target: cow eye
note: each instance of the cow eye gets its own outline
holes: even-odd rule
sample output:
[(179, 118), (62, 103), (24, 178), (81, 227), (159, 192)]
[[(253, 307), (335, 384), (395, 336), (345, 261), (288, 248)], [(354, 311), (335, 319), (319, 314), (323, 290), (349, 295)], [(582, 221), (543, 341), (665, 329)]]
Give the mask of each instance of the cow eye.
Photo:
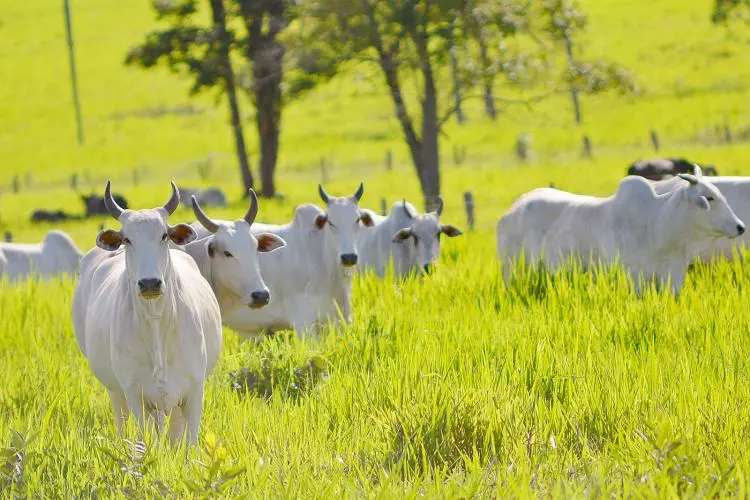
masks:
[(166, 234), (165, 232), (162, 237), (162, 240), (163, 242), (167, 240), (168, 236), (167, 232)]
[(123, 239), (123, 243), (130, 246), (131, 242), (127, 237)]
[(715, 198), (712, 196), (706, 196), (706, 200), (710, 202), (715, 201)]
[(232, 255), (229, 251), (224, 251), (224, 255), (229, 258), (233, 257), (233, 253)]

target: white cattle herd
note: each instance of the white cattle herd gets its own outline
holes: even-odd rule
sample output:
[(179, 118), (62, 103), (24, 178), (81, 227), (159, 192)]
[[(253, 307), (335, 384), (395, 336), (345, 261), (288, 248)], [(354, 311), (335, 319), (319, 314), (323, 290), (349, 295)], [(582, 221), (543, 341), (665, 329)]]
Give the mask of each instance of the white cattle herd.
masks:
[[(111, 194), (109, 181), (103, 196), (108, 213), (120, 222), (120, 230), (101, 230), (94, 248), (83, 256), (65, 233), (51, 230), (41, 244), (0, 244), (0, 275), (16, 281), (34, 274), (45, 278), (58, 273), (79, 274), (73, 302), (73, 320), (77, 341), (93, 372), (109, 393), (118, 431), (131, 412), (142, 427), (151, 422), (161, 431), (170, 416), (169, 438), (195, 444), (202, 412), (204, 382), (216, 363), (222, 346), (222, 323), (242, 336), (256, 339), (273, 330), (292, 329), (299, 335), (351, 320), (352, 281), (355, 270), (385, 276), (391, 269), (396, 277), (429, 272), (440, 255), (440, 235), (452, 237), (462, 234), (457, 227), (441, 223), (442, 199), (436, 211), (420, 215), (406, 200), (395, 203), (386, 217), (360, 207), (363, 184), (350, 196), (334, 197), (318, 186), (324, 209), (310, 203), (298, 206), (291, 221), (285, 225), (257, 224), (258, 200), (251, 190), (248, 212), (234, 222), (212, 219), (193, 196), (191, 205), (197, 221), (191, 225), (167, 223), (180, 202), (179, 190), (172, 183), (172, 196), (162, 208), (138, 210), (121, 209)], [(622, 180), (613, 195), (603, 199), (542, 187), (520, 196), (496, 225), (497, 251), (506, 281), (511, 280), (518, 260), (531, 267), (542, 265), (554, 272), (576, 257), (585, 268), (619, 262), (630, 275), (637, 294), (649, 280), (678, 294), (692, 259), (731, 258), (737, 244), (744, 242), (745, 220), (750, 219), (750, 177), (704, 178), (697, 166), (694, 175), (682, 174), (670, 180), (654, 182), (630, 175)]]

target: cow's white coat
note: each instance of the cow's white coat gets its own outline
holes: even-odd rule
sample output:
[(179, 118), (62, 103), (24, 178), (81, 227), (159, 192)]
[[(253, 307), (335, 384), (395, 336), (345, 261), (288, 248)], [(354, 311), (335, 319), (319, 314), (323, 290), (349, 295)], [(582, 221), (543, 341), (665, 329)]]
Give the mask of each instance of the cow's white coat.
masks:
[(43, 241), (37, 244), (9, 243), (0, 243), (0, 276), (4, 274), (11, 280), (19, 280), (24, 279), (31, 275), (36, 275), (46, 279), (58, 274), (65, 273), (73, 275), (77, 272), (82, 253), (67, 234), (58, 230), (54, 230), (47, 233)]

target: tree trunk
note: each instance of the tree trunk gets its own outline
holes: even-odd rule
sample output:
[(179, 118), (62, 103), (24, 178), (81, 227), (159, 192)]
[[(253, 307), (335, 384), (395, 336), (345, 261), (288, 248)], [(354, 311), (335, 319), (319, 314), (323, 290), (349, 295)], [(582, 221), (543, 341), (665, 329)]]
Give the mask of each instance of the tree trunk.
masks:
[(497, 112), (495, 107), (494, 90), (494, 76), (490, 70), (491, 63), (489, 57), (487, 44), (480, 32), (477, 37), (480, 51), (480, 61), (482, 66), (483, 78), (483, 91), (485, 112), (490, 119), (495, 120), (497, 116)]
[(380, 65), (384, 75), (394, 105), (397, 118), (401, 126), (418, 178), (420, 182), (420, 186), (424, 186), (423, 173), (422, 143), (417, 136), (413, 126), (411, 118), (407, 111), (398, 77), (398, 71), (392, 58), (387, 54), (382, 52), (379, 54), (380, 60)]
[(266, 40), (254, 51), (253, 67), (256, 120), (260, 144), (260, 157), (259, 164), (261, 176), (262, 196), (270, 198), (276, 196), (275, 183), (275, 171), (278, 157), (282, 101), (281, 80), (283, 65), (284, 46), (274, 39)]
[[(570, 93), (571, 91), (571, 98), (574, 110), (576, 124), (580, 125), (582, 122), (582, 113), (580, 104), (579, 99), (578, 91), (575, 86), (571, 86)], [(573, 55), (572, 40), (566, 37), (565, 39), (566, 49), (569, 65), (572, 66), (573, 62)]]
[[(457, 50), (456, 42), (454, 34), (451, 31), (450, 40), (450, 50), (449, 48), (451, 75), (453, 82), (453, 93), (456, 119), (458, 124), (463, 124), (465, 120), (462, 107), (462, 99), (459, 72)], [(455, 21), (451, 26), (455, 30)]]
[(236, 152), (240, 168), (243, 188), (243, 196), (248, 196), (248, 190), (254, 187), (254, 180), (250, 169), (244, 135), (236, 89), (235, 77), (229, 53), (230, 41), (226, 27), (226, 13), (222, 0), (211, 0), (213, 25), (220, 42), (220, 52), (222, 68), (222, 75), (224, 80), (230, 111), (230, 117), (234, 135)]
[(425, 207), (428, 212), (435, 209), (440, 191), (439, 139), (438, 113), (437, 106), (437, 91), (429, 55), (425, 51), (422, 61), (422, 70), (424, 81), (424, 97), (422, 103), (422, 160), (421, 165), (422, 175), (421, 179), (422, 189), (425, 199)]

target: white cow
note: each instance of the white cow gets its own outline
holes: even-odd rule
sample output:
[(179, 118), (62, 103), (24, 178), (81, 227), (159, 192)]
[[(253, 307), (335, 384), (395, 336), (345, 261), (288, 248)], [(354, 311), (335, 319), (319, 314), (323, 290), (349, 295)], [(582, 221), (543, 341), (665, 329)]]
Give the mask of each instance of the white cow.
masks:
[(202, 411), (204, 382), (218, 360), (222, 342), (220, 310), (209, 284), (201, 275), (193, 259), (185, 252), (169, 249), (169, 241), (182, 245), (196, 238), (194, 230), (187, 224), (168, 225), (167, 218), (179, 205), (179, 194), (173, 182), (172, 195), (165, 207), (145, 210), (124, 210), (112, 199), (109, 181), (105, 193), (105, 204), (110, 214), (123, 225), (120, 231), (108, 230), (98, 233), (97, 247), (88, 252), (81, 261), (80, 279), (73, 299), (73, 318), (77, 341), (94, 374), (109, 392), (115, 416), (116, 427), (120, 433), (130, 411), (143, 429), (147, 417), (155, 418), (158, 431), (162, 429), (166, 415), (171, 415), (169, 437), (174, 442), (180, 441), (187, 430), (188, 443), (196, 443)]
[(527, 266), (542, 262), (555, 271), (571, 256), (581, 257), (584, 269), (593, 261), (608, 264), (618, 259), (630, 274), (638, 294), (640, 291), (639, 276), (663, 285), (671, 278), (672, 291), (678, 293), (683, 283), (687, 267), (695, 255), (694, 245), (721, 236), (733, 238), (745, 232), (745, 224), (735, 215), (718, 188), (690, 174), (679, 174), (688, 183), (659, 196), (648, 181), (640, 177), (630, 176), (621, 181), (615, 194), (608, 198), (583, 196), (547, 188), (536, 189), (520, 197), (497, 224), (498, 255), (504, 266), (506, 281), (510, 278), (510, 263), (523, 255)]
[(254, 191), (250, 189), (250, 206), (243, 218), (236, 221), (223, 221), (210, 219), (203, 211), (197, 200), (193, 197), (193, 210), (198, 221), (192, 225), (200, 239), (190, 243), (183, 248), (196, 262), (202, 274), (210, 284), (217, 298), (221, 310), (223, 323), (234, 330), (243, 325), (236, 325), (233, 320), (236, 316), (240, 316), (248, 309), (260, 309), (268, 304), (271, 297), (260, 271), (259, 254), (272, 252), (285, 246), (285, 240), (269, 232), (254, 234), (250, 230), (258, 212), (258, 200)]
[(417, 272), (428, 273), (439, 257), (440, 249), (440, 234), (454, 237), (463, 234), (456, 226), (440, 224), (440, 217), (444, 206), (441, 198), (436, 211), (419, 215), (413, 205), (405, 201), (394, 203), (388, 216), (385, 217), (370, 213), (375, 226), (363, 229), (360, 238), (360, 270), (374, 269), (377, 275), (381, 277), (385, 274), (389, 261), (392, 260), (395, 276), (401, 276)]
[[(750, 177), (730, 176), (720, 176), (718, 177), (706, 177), (705, 180), (717, 187), (738, 217), (744, 221), (750, 221)], [(702, 241), (696, 252), (701, 261), (710, 262), (712, 258), (723, 257), (729, 260), (733, 260), (733, 250), (738, 251), (749, 243), (750, 233), (732, 239), (720, 236), (712, 240)], [(676, 177), (669, 180), (653, 183), (654, 189), (659, 194), (666, 193), (680, 186), (687, 185), (685, 180)], [(697, 176), (701, 177), (700, 168), (696, 166)]]
[(319, 186), (320, 198), (327, 204), (326, 212), (311, 204), (303, 204), (296, 208), (292, 222), (285, 225), (254, 224), (252, 228), (256, 236), (265, 233), (275, 234), (286, 242), (285, 247), (273, 252), (259, 254), (261, 273), (270, 291), (271, 299), (268, 306), (257, 310), (237, 309), (235, 314), (223, 320), (243, 336), (257, 338), (262, 332), (293, 328), (299, 337), (307, 329), (315, 330), (328, 322), (337, 323), (341, 317), (348, 323), (351, 319), (351, 297), (352, 279), (358, 260), (358, 237), (361, 223), (366, 226), (373, 225), (369, 213), (360, 211), (358, 204), (364, 191), (361, 183), (354, 195), (346, 197), (329, 197), (323, 188)]
[(54, 230), (47, 233), (43, 241), (38, 244), (0, 243), (0, 278), (4, 273), (10, 280), (24, 279), (31, 275), (37, 275), (44, 279), (63, 273), (74, 275), (78, 270), (79, 262), (83, 254), (67, 234), (58, 230)]

